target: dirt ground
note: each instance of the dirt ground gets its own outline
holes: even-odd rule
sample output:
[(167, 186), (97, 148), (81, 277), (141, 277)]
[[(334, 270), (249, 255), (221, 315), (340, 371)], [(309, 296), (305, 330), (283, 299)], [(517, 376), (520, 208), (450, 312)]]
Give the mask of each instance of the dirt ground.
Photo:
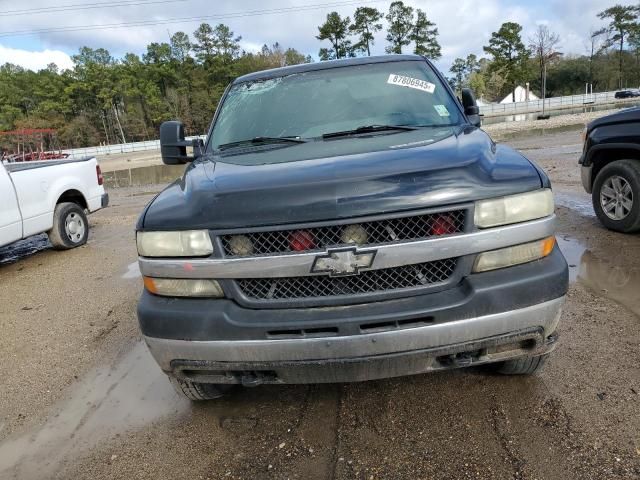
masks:
[(640, 479), (640, 236), (614, 234), (601, 228), (579, 183), (580, 128), (506, 139), (548, 171), (554, 183), (559, 215), (558, 239), (570, 265), (572, 282), (560, 327), (560, 345), (541, 374), (526, 378), (502, 377), (471, 369), (356, 384), (244, 388), (217, 402), (192, 404), (175, 393), (140, 341), (134, 312), (141, 285), (137, 268), (133, 228), (138, 213), (160, 186), (111, 189), (112, 206), (91, 217), (92, 231), (88, 245), (69, 252), (53, 252), (43, 236), (0, 251), (0, 445), (0, 478), (5, 479), (453, 479)]

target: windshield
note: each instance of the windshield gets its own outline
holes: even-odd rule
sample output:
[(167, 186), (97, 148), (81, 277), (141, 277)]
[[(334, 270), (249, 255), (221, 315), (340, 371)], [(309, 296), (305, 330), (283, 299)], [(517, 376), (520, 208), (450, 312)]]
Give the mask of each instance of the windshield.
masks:
[(233, 86), (228, 92), (213, 130), (210, 148), (217, 149), (222, 145), (264, 137), (315, 138), (330, 133), (354, 130), (360, 127), (376, 125), (437, 126), (457, 125), (463, 121), (454, 99), (427, 63), (422, 61), (402, 61), (342, 67), (290, 75), (267, 80), (241, 83)]

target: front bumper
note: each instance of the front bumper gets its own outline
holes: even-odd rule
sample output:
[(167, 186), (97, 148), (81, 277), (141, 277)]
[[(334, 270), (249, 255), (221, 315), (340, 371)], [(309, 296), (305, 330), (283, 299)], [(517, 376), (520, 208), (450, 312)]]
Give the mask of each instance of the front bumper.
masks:
[(297, 308), (270, 310), (243, 308), (231, 300), (189, 299), (162, 298), (144, 292), (138, 307), (140, 327), (151, 352), (163, 370), (168, 374), (197, 381), (217, 383), (250, 383), (249, 378), (264, 383), (306, 383), (356, 381), (421, 373), (431, 370), (491, 362), (525, 355), (534, 356), (549, 352), (568, 285), (568, 267), (557, 246), (549, 257), (527, 264), (469, 276), (454, 287), (440, 292), (385, 301), (329, 308)]
[(428, 371), (489, 363), (517, 357), (542, 355), (551, 351), (555, 345), (555, 331), (560, 317), (564, 296), (551, 301), (518, 310), (435, 325), (347, 337), (292, 339), (285, 340), (199, 341), (171, 340), (145, 337), (149, 349), (163, 370), (170, 375), (197, 382), (257, 384), (266, 383), (329, 383), (362, 381), (423, 373)]

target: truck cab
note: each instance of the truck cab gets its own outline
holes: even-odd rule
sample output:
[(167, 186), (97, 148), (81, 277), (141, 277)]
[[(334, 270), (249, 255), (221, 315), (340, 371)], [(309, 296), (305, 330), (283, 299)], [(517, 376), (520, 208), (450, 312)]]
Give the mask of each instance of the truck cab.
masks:
[(187, 163), (184, 174), (147, 205), (136, 224), (139, 261), (145, 287), (137, 309), (140, 327), (152, 355), (180, 392), (193, 400), (217, 398), (235, 384), (247, 385), (360, 381), (486, 364), (503, 373), (530, 374), (538, 370), (555, 346), (557, 326), (568, 283), (568, 267), (555, 241), (555, 216), (550, 181), (543, 171), (519, 153), (496, 143), (479, 127), (478, 109), (471, 91), (464, 91), (460, 102), (431, 62), (411, 54), (321, 62), (253, 73), (233, 80), (219, 103), (205, 144), (195, 143), (188, 156), (182, 123), (169, 121), (161, 127), (162, 156), (166, 164)]

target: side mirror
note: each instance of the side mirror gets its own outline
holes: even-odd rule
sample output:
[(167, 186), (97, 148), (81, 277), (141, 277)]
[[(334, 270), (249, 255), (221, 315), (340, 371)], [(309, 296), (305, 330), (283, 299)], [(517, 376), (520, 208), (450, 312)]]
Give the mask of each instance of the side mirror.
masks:
[(479, 108), (477, 104), (475, 96), (472, 90), (468, 88), (462, 88), (462, 106), (463, 104), (465, 114), (471, 124), (477, 127), (481, 127), (481, 118)]
[(173, 165), (184, 164), (192, 161), (197, 157), (187, 155), (187, 147), (194, 146), (194, 151), (198, 151), (200, 146), (201, 140), (197, 147), (196, 147), (193, 141), (185, 140), (184, 129), (184, 125), (178, 121), (168, 121), (161, 124), (160, 132), (161, 155), (164, 164)]

